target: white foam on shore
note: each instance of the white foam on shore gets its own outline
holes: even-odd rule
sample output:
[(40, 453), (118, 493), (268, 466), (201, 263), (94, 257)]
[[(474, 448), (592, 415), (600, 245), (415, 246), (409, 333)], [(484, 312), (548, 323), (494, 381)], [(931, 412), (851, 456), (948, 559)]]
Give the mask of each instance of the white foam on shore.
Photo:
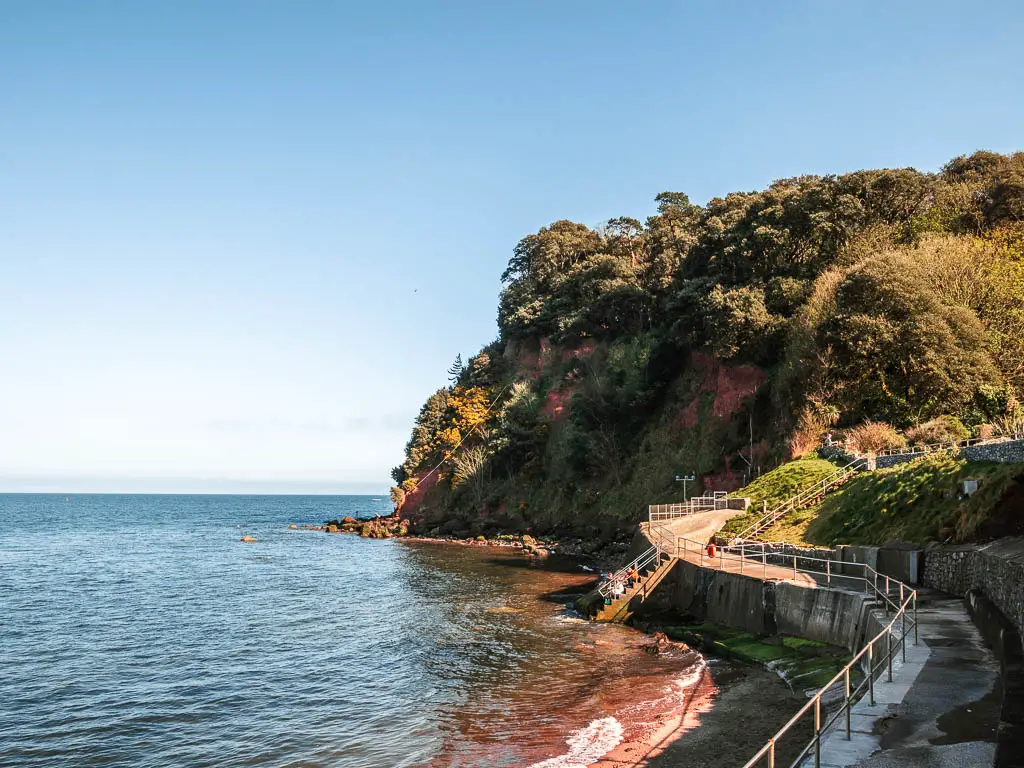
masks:
[(570, 733), (566, 741), (569, 751), (563, 755), (532, 764), (529, 768), (585, 768), (598, 760), (621, 743), (623, 736), (623, 727), (615, 717), (609, 716), (592, 721), (589, 725)]

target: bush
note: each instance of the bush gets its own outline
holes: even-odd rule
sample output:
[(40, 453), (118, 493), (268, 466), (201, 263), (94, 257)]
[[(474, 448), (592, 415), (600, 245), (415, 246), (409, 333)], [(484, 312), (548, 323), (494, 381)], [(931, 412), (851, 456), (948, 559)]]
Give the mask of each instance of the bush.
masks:
[(913, 445), (924, 445), (940, 443), (950, 443), (968, 439), (971, 431), (956, 417), (946, 415), (932, 419), (907, 430), (906, 435)]
[(885, 450), (905, 447), (907, 443), (906, 439), (890, 425), (886, 423), (867, 420), (862, 424), (847, 430), (845, 434), (846, 442), (849, 448), (858, 453), (878, 453)]
[(990, 439), (996, 436), (998, 430), (995, 424), (986, 423), (975, 426), (973, 430), (973, 437), (981, 439)]

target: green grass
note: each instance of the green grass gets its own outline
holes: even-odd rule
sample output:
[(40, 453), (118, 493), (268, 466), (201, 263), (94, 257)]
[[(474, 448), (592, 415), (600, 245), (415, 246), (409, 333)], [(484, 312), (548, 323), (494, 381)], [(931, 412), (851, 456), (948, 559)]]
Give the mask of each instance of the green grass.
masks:
[(747, 497), (751, 498), (751, 508), (747, 514), (732, 518), (722, 529), (722, 535), (736, 534), (759, 519), (763, 513), (763, 505), (766, 503), (769, 510), (809, 486), (836, 472), (837, 466), (829, 461), (817, 458), (805, 458), (784, 464), (758, 478), (744, 488), (730, 494), (732, 496)]
[[(937, 454), (878, 471), (861, 473), (841, 489), (825, 499), (804, 532), (804, 539), (813, 545), (858, 544), (879, 545), (896, 539), (924, 544), (933, 541), (968, 541), (996, 507), (1006, 490), (1024, 471), (1024, 465), (966, 461), (944, 454)], [(965, 479), (979, 479), (980, 489), (970, 498), (960, 497), (960, 482)]]

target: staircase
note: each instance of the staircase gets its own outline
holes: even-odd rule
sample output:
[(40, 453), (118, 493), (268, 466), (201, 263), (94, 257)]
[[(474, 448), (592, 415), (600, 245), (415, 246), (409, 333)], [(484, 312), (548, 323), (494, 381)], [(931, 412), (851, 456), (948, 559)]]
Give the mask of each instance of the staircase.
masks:
[(829, 476), (800, 491), (771, 510), (730, 540), (729, 546), (754, 539), (784, 516), (799, 509), (822, 500), (827, 493), (845, 484), (859, 471), (866, 467), (866, 459), (858, 457)]
[[(598, 621), (622, 623), (627, 620), (637, 605), (643, 602), (672, 569), (676, 559), (653, 545), (632, 563), (613, 575), (612, 579), (599, 587), (598, 592), (603, 602), (593, 618)], [(630, 567), (636, 568), (640, 577), (619, 597), (611, 597), (611, 584), (618, 579), (625, 579), (625, 574)], [(611, 599), (611, 604), (603, 604), (606, 599)], [(641, 567), (637, 567), (637, 563), (642, 563)]]

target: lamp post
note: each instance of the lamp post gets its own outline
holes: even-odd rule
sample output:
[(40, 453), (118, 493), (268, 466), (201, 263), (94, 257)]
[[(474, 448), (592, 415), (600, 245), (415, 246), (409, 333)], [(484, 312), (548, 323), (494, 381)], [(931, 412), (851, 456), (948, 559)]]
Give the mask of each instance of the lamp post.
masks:
[(679, 476), (678, 474), (675, 478), (675, 482), (682, 482), (683, 484), (684, 502), (688, 500), (686, 492), (686, 486), (687, 482), (691, 482), (695, 480), (695, 475), (683, 476)]

